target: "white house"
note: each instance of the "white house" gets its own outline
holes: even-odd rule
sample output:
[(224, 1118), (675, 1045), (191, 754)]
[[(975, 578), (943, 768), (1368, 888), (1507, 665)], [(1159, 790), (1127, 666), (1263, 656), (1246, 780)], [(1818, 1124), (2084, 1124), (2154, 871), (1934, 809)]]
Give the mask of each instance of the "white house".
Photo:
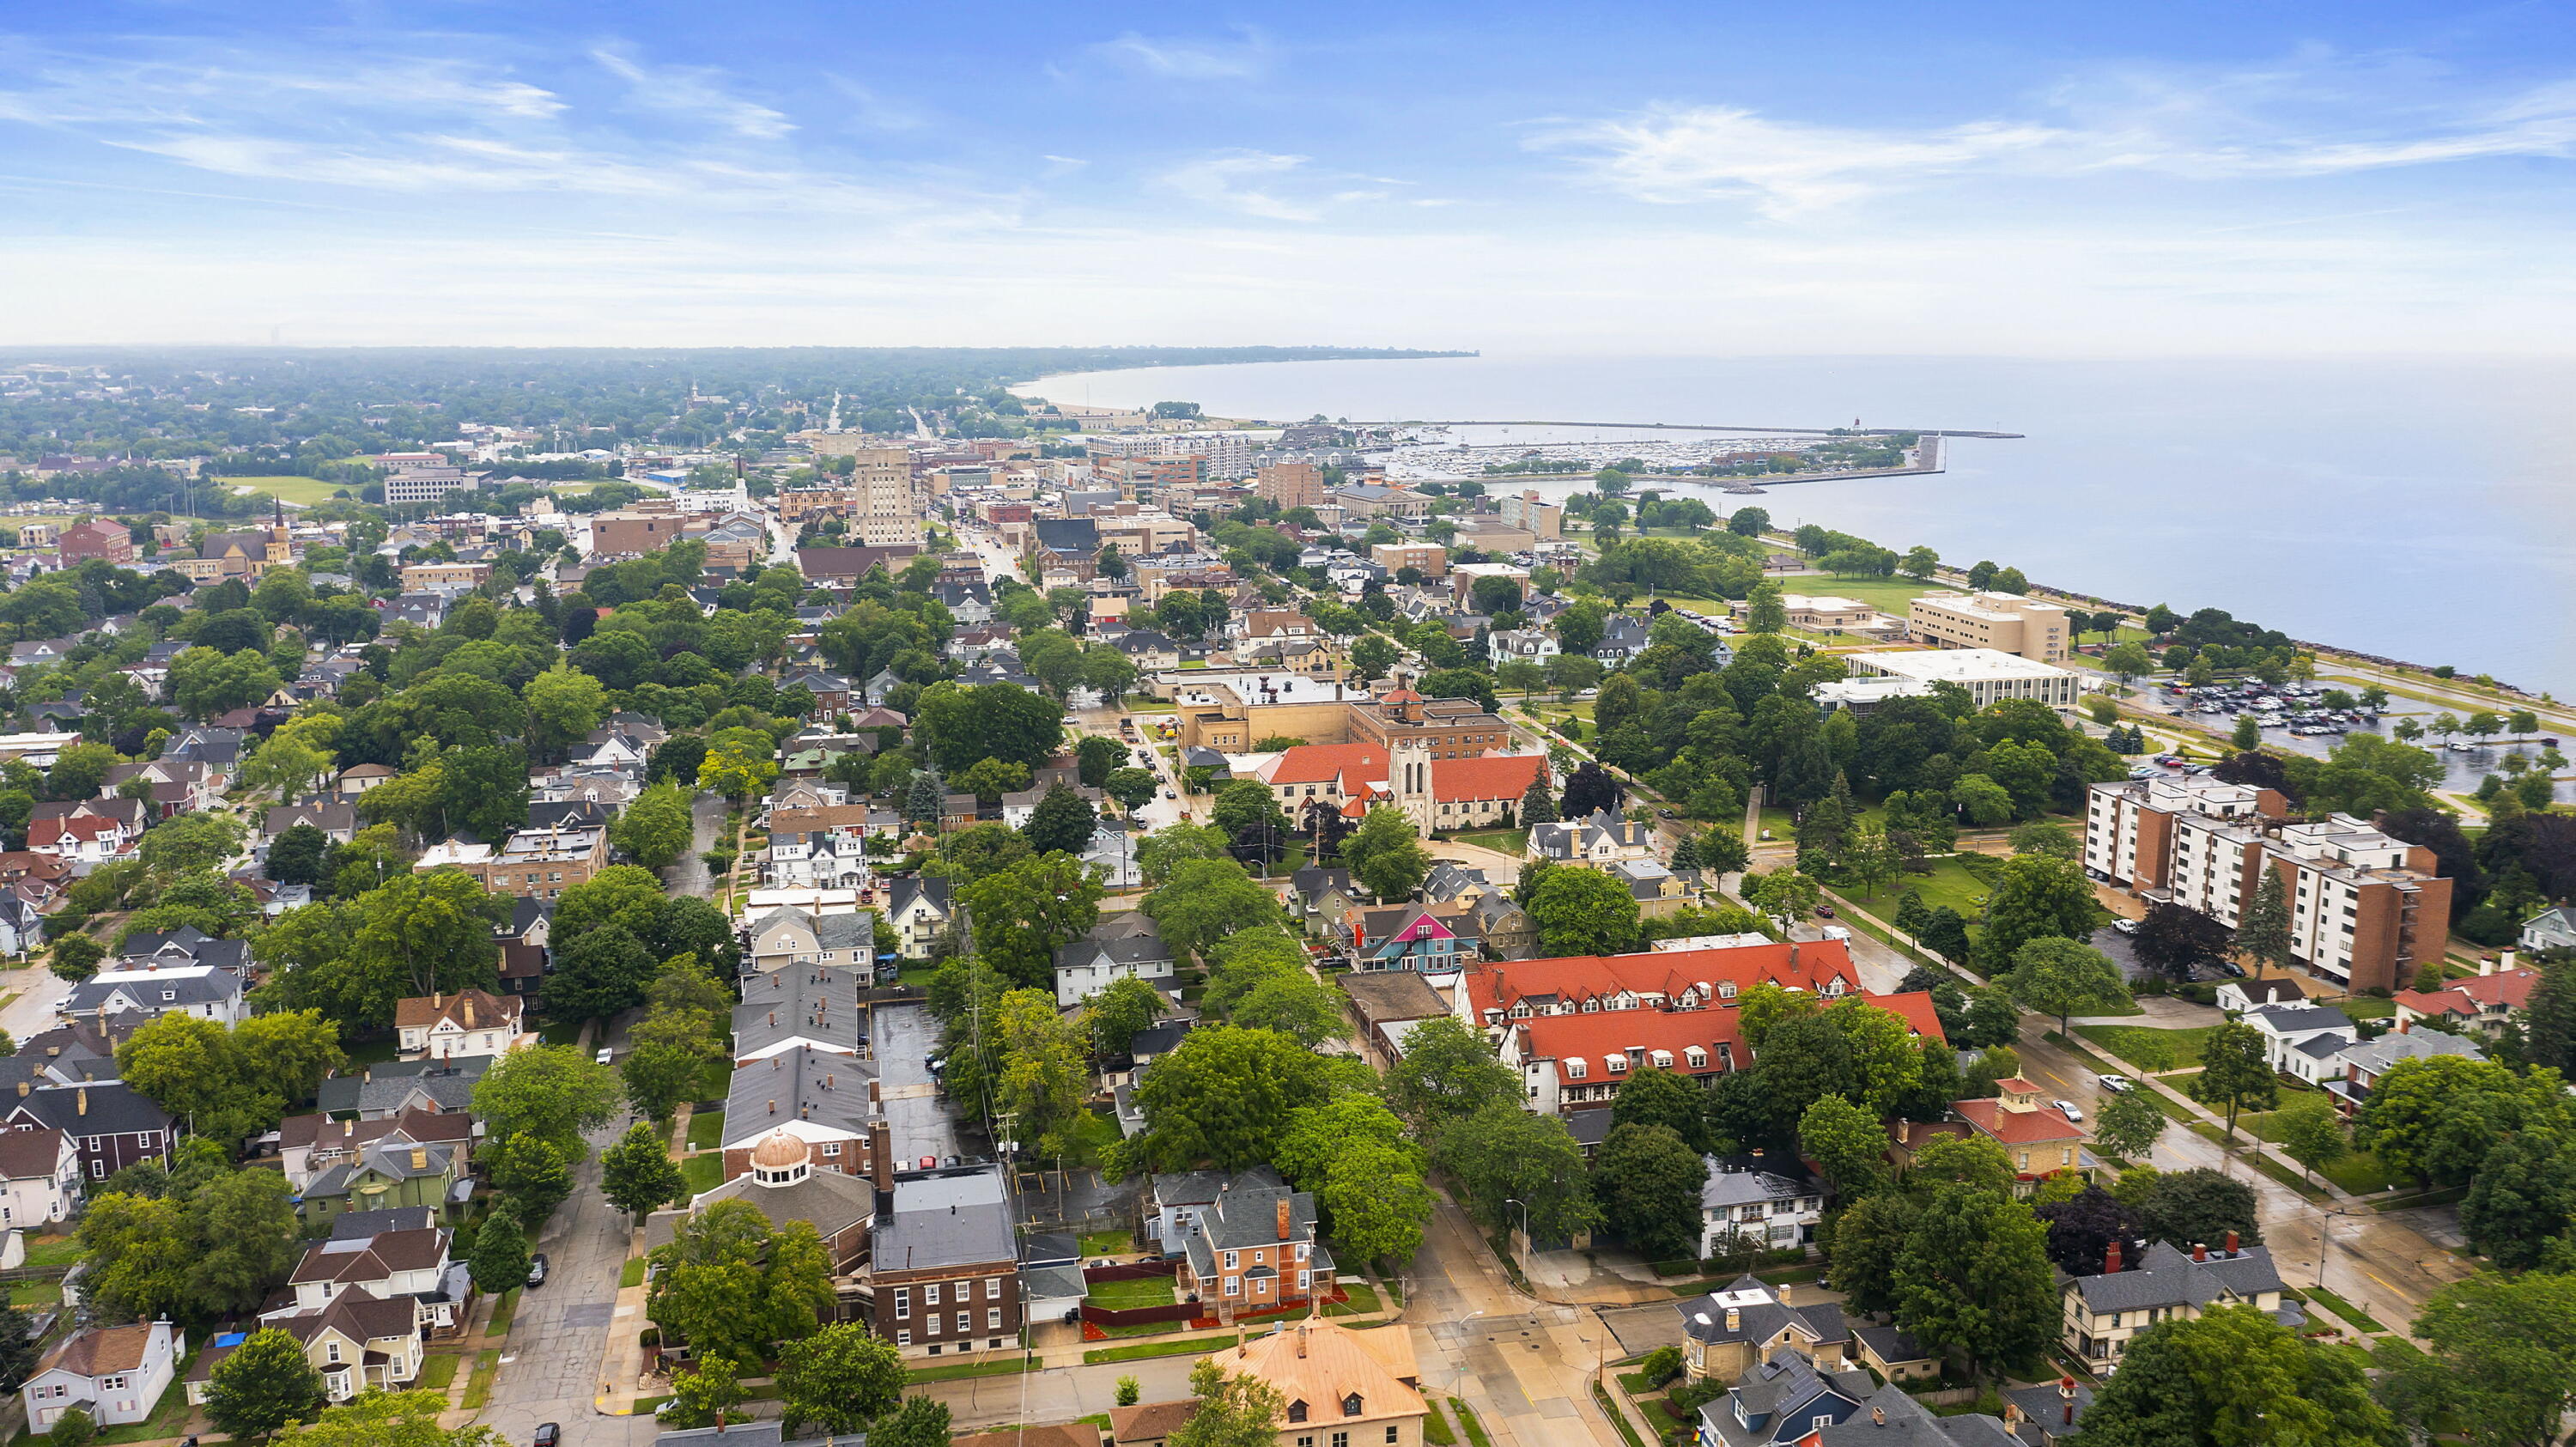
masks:
[(523, 998), (470, 989), (455, 993), (399, 999), (396, 1010), (397, 1044), (403, 1060), (446, 1059), (462, 1056), (498, 1056), (537, 1042), (536, 1036), (522, 1032)]
[(905, 959), (928, 959), (934, 944), (948, 926), (952, 911), (951, 883), (945, 878), (897, 877), (888, 892), (887, 920), (899, 939), (898, 950)]
[(2358, 1038), (2358, 1030), (2342, 1011), (2331, 1007), (2291, 1004), (2266, 1006), (2245, 1013), (2240, 1018), (2264, 1036), (2267, 1063), (2274, 1069), (2315, 1085), (2341, 1072), (2327, 1063)]
[(418, 1307), (425, 1326), (453, 1325), (460, 1302), (445, 1301), (441, 1287), (450, 1270), (450, 1232), (439, 1227), (381, 1231), (368, 1236), (335, 1237), (311, 1244), (289, 1279), (293, 1300), (261, 1314), (267, 1322), (322, 1308), (343, 1293), (360, 1289), (382, 1301), (404, 1301)]
[(1792, 1156), (1739, 1155), (1707, 1158), (1708, 1176), (1702, 1188), (1702, 1258), (1719, 1255), (1749, 1239), (1765, 1250), (1780, 1250), (1810, 1244), (1823, 1217), (1824, 1187)]
[(1653, 825), (1649, 822), (1617, 819), (1606, 810), (1597, 810), (1586, 819), (1532, 825), (1528, 832), (1529, 853), (1554, 862), (1600, 866), (1622, 860), (1647, 860), (1655, 858)]
[(1175, 966), (1170, 951), (1153, 931), (1145, 931), (1110, 939), (1085, 938), (1059, 947), (1054, 954), (1054, 975), (1059, 1006), (1073, 1006), (1105, 990), (1112, 981), (1127, 977), (1159, 980), (1172, 978)]
[(131, 1425), (146, 1420), (173, 1379), (184, 1341), (169, 1321), (81, 1329), (54, 1350), (20, 1389), (31, 1430), (48, 1435), (66, 1410), (80, 1406), (101, 1427)]
[(0, 1229), (34, 1228), (67, 1220), (81, 1197), (79, 1156), (71, 1137), (59, 1128), (0, 1131)]
[(236, 1025), (249, 1014), (241, 977), (213, 964), (104, 971), (75, 986), (57, 1007), (59, 1017), (99, 1019), (104, 1014), (139, 1013), (145, 1020), (174, 1012)]

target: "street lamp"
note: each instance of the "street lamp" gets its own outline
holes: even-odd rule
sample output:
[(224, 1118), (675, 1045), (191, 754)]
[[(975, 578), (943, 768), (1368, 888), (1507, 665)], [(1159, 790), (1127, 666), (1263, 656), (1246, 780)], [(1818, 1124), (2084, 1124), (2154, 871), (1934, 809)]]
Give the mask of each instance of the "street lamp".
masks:
[(1526, 1203), (1516, 1198), (1505, 1198), (1505, 1204), (1520, 1207), (1522, 1223), (1521, 1240), (1522, 1244), (1521, 1253), (1523, 1259), (1522, 1266), (1525, 1273), (1527, 1267), (1526, 1258), (1535, 1247), (1530, 1235), (1528, 1213)]

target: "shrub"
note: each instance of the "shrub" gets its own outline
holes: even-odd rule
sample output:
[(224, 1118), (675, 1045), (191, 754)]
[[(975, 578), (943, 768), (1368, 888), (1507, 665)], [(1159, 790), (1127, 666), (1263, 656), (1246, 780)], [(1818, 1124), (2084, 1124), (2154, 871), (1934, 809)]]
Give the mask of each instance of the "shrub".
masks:
[(1640, 1372), (1651, 1386), (1659, 1386), (1681, 1375), (1684, 1364), (1682, 1350), (1677, 1346), (1665, 1346), (1647, 1354), (1640, 1364)]

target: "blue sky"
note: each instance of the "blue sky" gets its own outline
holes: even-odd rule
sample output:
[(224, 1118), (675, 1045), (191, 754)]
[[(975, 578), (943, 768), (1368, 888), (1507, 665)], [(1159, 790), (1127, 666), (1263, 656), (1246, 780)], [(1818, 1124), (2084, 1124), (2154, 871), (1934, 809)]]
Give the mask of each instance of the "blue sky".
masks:
[(0, 341), (368, 343), (1376, 343), (1532, 352), (2013, 354), (2565, 353), (2572, 334), (2568, 169), (2576, 142), (2576, 38), (2566, 5), (1303, 5), (1295, 7), (405, 4), (243, 5), (195, 3), (0, 6)]

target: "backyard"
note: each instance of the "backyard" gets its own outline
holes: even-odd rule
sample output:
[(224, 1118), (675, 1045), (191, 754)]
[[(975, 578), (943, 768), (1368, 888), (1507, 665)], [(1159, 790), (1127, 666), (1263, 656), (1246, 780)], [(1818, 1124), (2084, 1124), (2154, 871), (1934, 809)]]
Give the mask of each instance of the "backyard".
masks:
[(1154, 1276), (1131, 1280), (1105, 1281), (1090, 1284), (1085, 1304), (1113, 1310), (1127, 1310), (1143, 1307), (1174, 1305), (1176, 1301), (1173, 1279), (1167, 1276)]

